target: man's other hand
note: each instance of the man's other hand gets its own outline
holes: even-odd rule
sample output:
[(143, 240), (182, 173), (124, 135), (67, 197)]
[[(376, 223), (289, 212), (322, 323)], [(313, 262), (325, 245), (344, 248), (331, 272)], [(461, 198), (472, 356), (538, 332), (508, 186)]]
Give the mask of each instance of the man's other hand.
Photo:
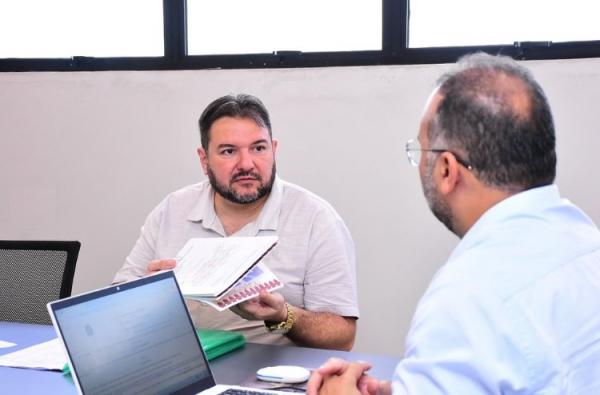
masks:
[(154, 274), (155, 273), (162, 270), (169, 270), (175, 268), (177, 262), (173, 259), (164, 259), (162, 260), (154, 260), (149, 263), (146, 270), (146, 275)]
[(258, 320), (279, 322), (287, 320), (287, 309), (284, 297), (280, 294), (275, 292), (271, 293), (262, 290), (258, 297), (244, 302), (230, 308), (231, 311), (243, 318), (250, 320)]
[(391, 395), (391, 386), (389, 382), (385, 381), (380, 381), (365, 374), (372, 366), (366, 362), (358, 362), (350, 363), (344, 360), (337, 358), (331, 358), (323, 365), (314, 371), (307, 385), (307, 395), (351, 394), (372, 395)]

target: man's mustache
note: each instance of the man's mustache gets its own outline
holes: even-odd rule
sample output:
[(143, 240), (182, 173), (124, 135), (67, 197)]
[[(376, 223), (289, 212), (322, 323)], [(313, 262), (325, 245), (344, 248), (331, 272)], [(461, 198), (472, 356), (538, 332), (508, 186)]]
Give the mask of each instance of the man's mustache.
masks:
[(262, 181), (262, 177), (257, 173), (250, 171), (241, 171), (243, 172), (239, 172), (232, 177), (231, 181), (234, 182), (241, 178), (247, 178), (249, 177), (254, 179), (258, 181)]

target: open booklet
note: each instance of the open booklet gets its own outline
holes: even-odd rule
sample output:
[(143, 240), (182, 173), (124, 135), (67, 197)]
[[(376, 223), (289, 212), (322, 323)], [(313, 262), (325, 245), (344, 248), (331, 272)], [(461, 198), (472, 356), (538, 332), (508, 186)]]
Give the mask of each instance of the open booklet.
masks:
[(241, 302), (256, 297), (261, 290), (272, 291), (284, 286), (261, 260), (278, 242), (278, 236), (265, 236), (260, 237), (195, 238), (191, 239), (184, 245), (175, 258), (177, 262), (174, 272), (183, 294), (186, 298), (198, 300), (210, 305), (218, 311), (222, 311)]

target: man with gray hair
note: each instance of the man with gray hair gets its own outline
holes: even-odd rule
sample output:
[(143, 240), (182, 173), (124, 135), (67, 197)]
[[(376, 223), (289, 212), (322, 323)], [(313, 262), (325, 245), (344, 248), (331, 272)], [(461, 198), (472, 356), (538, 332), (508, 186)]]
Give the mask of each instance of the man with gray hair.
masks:
[(555, 135), (552, 115), (544, 92), (528, 71), (509, 58), (475, 54), (461, 59), (455, 69), (442, 77), (428, 102), (420, 127), (418, 139), (407, 143), (406, 150), (410, 163), (418, 167), (426, 200), (435, 216), (462, 240), (436, 275), (418, 305), (406, 342), (406, 356), (398, 365), (391, 385), (367, 376), (368, 364), (331, 360), (315, 372), (309, 384), (309, 394), (393, 393), (398, 394), (600, 394), (600, 231), (581, 210), (560, 196), (554, 181), (556, 170)]
[(128, 281), (163, 269), (171, 269), (177, 264), (173, 258), (190, 238), (278, 235), (278, 245), (261, 261), (285, 284), (281, 291), (269, 293), (262, 290), (258, 298), (244, 302), (223, 312), (217, 312), (212, 307), (192, 300), (188, 301), (188, 307), (195, 324), (200, 327), (241, 331), (251, 342), (279, 344), (297, 344), (303, 346), (349, 350), (354, 342), (358, 312), (354, 245), (349, 232), (340, 216), (326, 201), (306, 190), (277, 177), (275, 159), (278, 141), (272, 138), (271, 124), (267, 110), (259, 99), (250, 95), (227, 96), (215, 100), (206, 107), (199, 120), (201, 147), (197, 150), (203, 171), (209, 177), (206, 181), (186, 187), (170, 194), (149, 214), (136, 244), (115, 277), (114, 282)]

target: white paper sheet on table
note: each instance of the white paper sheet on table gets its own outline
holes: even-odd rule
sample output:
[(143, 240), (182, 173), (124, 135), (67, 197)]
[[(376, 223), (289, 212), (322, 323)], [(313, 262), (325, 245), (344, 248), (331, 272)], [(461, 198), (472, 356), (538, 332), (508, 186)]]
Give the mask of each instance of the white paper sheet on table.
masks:
[(68, 360), (60, 339), (56, 338), (55, 339), (28, 347), (17, 351), (0, 356), (0, 366), (48, 370), (57, 370), (62, 371), (64, 366)]
[(0, 348), (7, 348), (15, 346), (16, 344), (11, 342), (0, 340)]

